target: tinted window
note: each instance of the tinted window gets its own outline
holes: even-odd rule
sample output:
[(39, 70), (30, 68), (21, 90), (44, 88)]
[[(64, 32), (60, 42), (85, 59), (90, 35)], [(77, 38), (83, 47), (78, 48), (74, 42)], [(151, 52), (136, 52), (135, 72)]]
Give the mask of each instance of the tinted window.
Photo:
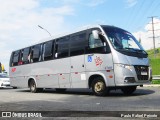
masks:
[(40, 55), (40, 47), (41, 49), (40, 45), (37, 45), (33, 47), (33, 62), (35, 62), (39, 61)]
[(28, 58), (30, 50), (30, 48), (25, 48), (23, 51), (23, 61), (24, 63), (28, 63), (29, 62), (29, 58)]
[(23, 63), (23, 49), (19, 51), (19, 58), (18, 65), (22, 65)]
[(71, 37), (70, 44), (70, 56), (72, 56), (84, 54), (85, 47), (87, 46), (86, 35), (86, 33), (79, 33), (81, 34), (74, 35)]
[(56, 52), (55, 57), (58, 58), (62, 58), (70, 56), (69, 55), (69, 36), (62, 38), (57, 40), (56, 43)]
[(100, 53), (104, 54), (112, 52), (110, 50), (110, 48), (108, 44), (108, 43), (103, 35), (99, 35), (99, 39), (94, 39), (92, 32), (90, 30), (90, 33), (88, 37), (88, 50), (87, 48), (86, 53)]
[(15, 51), (13, 54), (12, 66), (18, 65), (19, 57), (19, 51)]
[(90, 34), (89, 39), (89, 48), (96, 48), (104, 46), (103, 45), (103, 43), (101, 39), (95, 39), (93, 38), (93, 34)]
[(54, 58), (53, 57), (53, 43), (54, 42), (50, 41), (44, 44), (44, 59), (47, 60)]

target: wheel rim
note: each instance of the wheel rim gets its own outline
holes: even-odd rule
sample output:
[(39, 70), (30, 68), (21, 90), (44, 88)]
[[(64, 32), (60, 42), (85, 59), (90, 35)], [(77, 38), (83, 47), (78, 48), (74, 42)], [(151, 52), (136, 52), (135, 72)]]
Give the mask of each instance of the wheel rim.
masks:
[(104, 90), (104, 83), (102, 82), (97, 82), (94, 87), (96, 93), (100, 92)]

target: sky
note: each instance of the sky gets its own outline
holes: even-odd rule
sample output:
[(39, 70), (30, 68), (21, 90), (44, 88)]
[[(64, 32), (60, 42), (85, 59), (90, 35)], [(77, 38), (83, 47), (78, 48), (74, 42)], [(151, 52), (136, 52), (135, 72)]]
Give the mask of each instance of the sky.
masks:
[(160, 30), (160, 0), (0, 0), (0, 52), (1, 50), (0, 62), (4, 65), (7, 72), (9, 68), (9, 64), (10, 56), (12, 51), (18, 49), (28, 46), (37, 42), (45, 38), (49, 37), (49, 34), (44, 30), (39, 28), (38, 25), (39, 25), (48, 30), (51, 34), (53, 36), (67, 32), (70, 32), (82, 27), (89, 25), (102, 24), (109, 25), (113, 25), (127, 30), (133, 34), (138, 40), (141, 39), (141, 43), (145, 50), (153, 48), (152, 31), (152, 20), (150, 17), (154, 16), (153, 21), (154, 23), (156, 47), (160, 47)]

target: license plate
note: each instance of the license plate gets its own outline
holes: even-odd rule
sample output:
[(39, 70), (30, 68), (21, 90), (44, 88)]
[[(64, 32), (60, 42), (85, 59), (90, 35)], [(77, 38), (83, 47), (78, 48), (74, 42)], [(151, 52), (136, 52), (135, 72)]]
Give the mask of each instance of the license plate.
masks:
[(148, 75), (147, 72), (141, 72), (141, 75)]

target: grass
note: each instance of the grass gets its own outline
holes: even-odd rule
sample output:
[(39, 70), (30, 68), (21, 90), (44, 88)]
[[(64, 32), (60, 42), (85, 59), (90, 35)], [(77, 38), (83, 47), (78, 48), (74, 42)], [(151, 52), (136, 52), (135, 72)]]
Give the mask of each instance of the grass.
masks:
[(147, 50), (148, 56), (150, 59), (160, 59), (160, 48), (156, 48), (156, 58), (154, 58), (154, 50), (153, 49), (149, 50)]
[(150, 60), (150, 64), (152, 68), (152, 74), (155, 75), (160, 75), (160, 48), (157, 48), (156, 51), (156, 57), (154, 57), (154, 50), (153, 49), (149, 50), (147, 50), (148, 56)]
[(160, 84), (160, 80), (152, 80), (152, 84)]
[[(150, 60), (150, 64), (152, 69), (152, 75), (160, 75), (160, 48), (157, 48), (156, 51), (156, 58), (154, 55), (154, 50), (153, 49), (149, 50), (147, 50), (148, 56)], [(152, 80), (152, 84), (160, 84), (160, 80)]]
[(150, 59), (150, 64), (152, 68), (152, 74), (155, 75), (160, 75), (160, 59)]

